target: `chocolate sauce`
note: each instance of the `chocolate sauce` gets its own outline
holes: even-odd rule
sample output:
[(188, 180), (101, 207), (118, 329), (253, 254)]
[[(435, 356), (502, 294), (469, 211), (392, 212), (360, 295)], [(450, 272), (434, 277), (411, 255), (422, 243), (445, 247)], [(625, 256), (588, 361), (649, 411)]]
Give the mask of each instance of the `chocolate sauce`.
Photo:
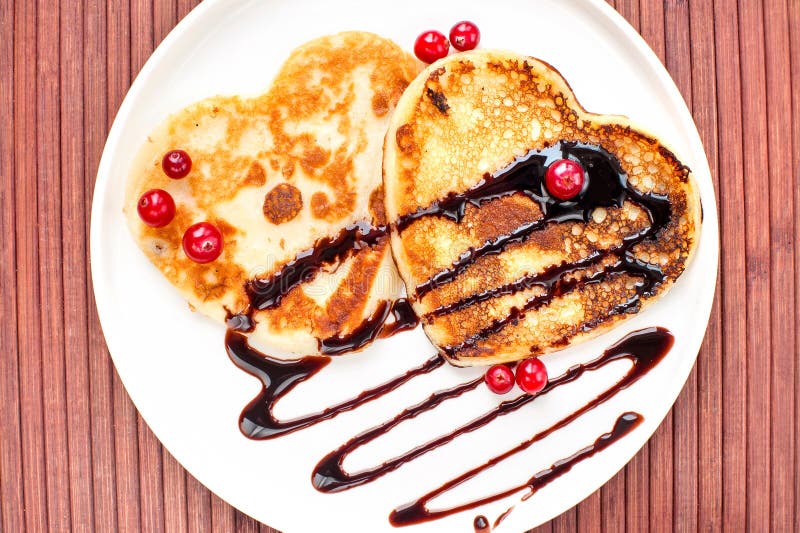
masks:
[(491, 529), (488, 521), (485, 516), (479, 515), (474, 520), (473, 525), (475, 533), (490, 533)]
[(378, 467), (352, 474), (344, 472), (342, 464), (346, 456), (359, 447), (379, 437), (404, 421), (412, 419), (426, 411), (430, 411), (445, 401), (459, 396), (478, 387), (484, 380), (483, 376), (445, 390), (436, 392), (422, 402), (404, 410), (391, 420), (364, 432), (349, 441), (343, 446), (328, 455), (318, 463), (312, 475), (312, 485), (322, 492), (339, 492), (371, 481), (398, 468), (407, 462), (427, 452), (452, 440), (455, 436), (451, 434), (436, 439), (403, 455), (385, 462)]
[[(389, 304), (385, 301), (381, 302), (375, 312), (350, 333), (343, 335), (338, 335), (319, 340), (318, 344), (320, 352), (327, 355), (336, 355), (356, 350), (368, 344), (379, 337), (388, 337), (396, 333), (417, 327), (418, 320), (409, 303), (404, 297)], [(386, 322), (390, 315), (394, 317), (391, 323)]]
[[(360, 434), (326, 456), (318, 464), (312, 476), (313, 486), (323, 492), (337, 492), (368, 483), (418, 457), (453, 440), (460, 435), (479, 429), (499, 417), (515, 411), (556, 388), (576, 380), (586, 372), (596, 370), (619, 359), (630, 359), (633, 364), (626, 374), (611, 387), (577, 410), (518, 446), (451, 481), (412, 504), (424, 510), (424, 503), (508, 457), (526, 448), (566, 425), (609, 399), (641, 378), (663, 358), (672, 346), (674, 339), (668, 331), (662, 328), (649, 328), (631, 333), (607, 350), (599, 357), (587, 363), (570, 368), (565, 374), (550, 380), (547, 386), (537, 395), (524, 395), (502, 402), (498, 406), (466, 424), (452, 431), (372, 468), (353, 473), (344, 472), (343, 465), (346, 456), (358, 448), (384, 434), (402, 422), (434, 408), (446, 400), (456, 397), (480, 385), (482, 378), (476, 379), (446, 390), (435, 393), (421, 403), (406, 409), (394, 418)], [(448, 514), (470, 508), (498, 498), (485, 499), (474, 505), (462, 506), (442, 513)]]
[(298, 384), (316, 374), (330, 362), (330, 356), (309, 356), (293, 360), (282, 360), (270, 357), (251, 347), (244, 334), (228, 329), (225, 340), (226, 349), (230, 358), (239, 368), (261, 380), (263, 387), (258, 396), (246, 406), (240, 417), (240, 429), (245, 436), (258, 440), (275, 438), (310, 426), (336, 416), (340, 413), (354, 409), (363, 404), (390, 392), (417, 376), (428, 373), (444, 364), (444, 360), (437, 355), (422, 365), (379, 386), (362, 392), (356, 397), (316, 413), (284, 421), (276, 419), (272, 412), (274, 405)]
[[(660, 278), (654, 272), (649, 265), (632, 258), (623, 258), (616, 262), (582, 278), (565, 279), (564, 275), (584, 267), (585, 263), (595, 261), (591, 257), (583, 261), (563, 264), (550, 269), (539, 276), (531, 276), (511, 285), (512, 289), (504, 293), (511, 294), (521, 285), (539, 285), (545, 288), (545, 293), (530, 298), (520, 307), (513, 307), (505, 317), (497, 319), (459, 344), (442, 347), (442, 350), (449, 355), (454, 355), (460, 351), (492, 336), (511, 324), (515, 324), (522, 320), (528, 311), (533, 311), (550, 303), (552, 299), (569, 293), (591, 283), (599, 283), (613, 276), (624, 273), (640, 275), (643, 279), (635, 285), (635, 294), (627, 300), (617, 305), (600, 318), (584, 322), (580, 327), (580, 331), (588, 331), (596, 327), (597, 323), (609, 317), (630, 312), (638, 312), (641, 296), (650, 294)], [(480, 293), (474, 297), (481, 298), (484, 293)], [(506, 287), (500, 287), (497, 291), (503, 291)]]
[(419, 324), (419, 320), (414, 311), (409, 301), (405, 298), (399, 298), (393, 302), (390, 311), (393, 317), (393, 322), (386, 323), (380, 334), (381, 338), (389, 337), (399, 332), (414, 329)]
[[(460, 223), (468, 203), (478, 207), (491, 200), (514, 194), (523, 194), (539, 204), (543, 215), (539, 220), (529, 222), (510, 232), (464, 252), (450, 268), (441, 271), (415, 288), (415, 296), (420, 298), (440, 285), (451, 282), (482, 256), (501, 253), (510, 244), (524, 242), (533, 234), (550, 224), (571, 221), (588, 222), (594, 209), (601, 207), (621, 207), (626, 199), (635, 203), (647, 212), (651, 223), (648, 229), (626, 239), (623, 245), (615, 250), (599, 254), (595, 258), (597, 263), (612, 253), (620, 258), (620, 268), (637, 274), (645, 267), (629, 253), (632, 247), (648, 238), (653, 238), (670, 221), (671, 211), (667, 197), (651, 193), (642, 194), (628, 184), (626, 175), (615, 157), (599, 146), (575, 142), (562, 141), (543, 150), (534, 150), (516, 160), (506, 168), (491, 175), (487, 174), (475, 187), (463, 193), (451, 194), (427, 207), (399, 218), (396, 224), (397, 231), (402, 231), (415, 220), (428, 216), (441, 216)], [(568, 158), (579, 162), (585, 170), (588, 178), (582, 192), (573, 200), (563, 201), (549, 195), (544, 183), (545, 172), (550, 163), (560, 158)], [(661, 283), (663, 274), (657, 266), (647, 265), (646, 269), (652, 278), (648, 283)], [(565, 264), (565, 271), (576, 268)]]
[(318, 340), (318, 348), (321, 353), (329, 355), (336, 355), (349, 352), (356, 350), (373, 341), (378, 335), (383, 328), (385, 322), (389, 315), (390, 309), (389, 302), (381, 301), (376, 310), (372, 315), (361, 322), (361, 324), (348, 334), (341, 335), (337, 335), (324, 339)]
[[(411, 525), (436, 519), (461, 511), (469, 509), (507, 497), (527, 488), (529, 492), (522, 499), (526, 499), (551, 482), (571, 470), (573, 466), (595, 455), (630, 433), (643, 422), (643, 416), (634, 412), (626, 412), (618, 417), (611, 431), (600, 436), (590, 445), (563, 459), (556, 462), (548, 468), (538, 472), (526, 482), (484, 498), (466, 504), (443, 510), (429, 511), (424, 504), (440, 492), (435, 491), (426, 495), (422, 498), (392, 511), (389, 519), (391, 524), (396, 527)], [(495, 526), (508, 515), (506, 511), (498, 520)], [(468, 478), (457, 478), (459, 483)]]
[(365, 248), (374, 246), (387, 236), (389, 229), (385, 226), (375, 227), (366, 222), (361, 221), (347, 226), (335, 236), (318, 240), (313, 247), (300, 253), (296, 257), (267, 279), (254, 279), (246, 282), (245, 288), (250, 301), (250, 308), (257, 310), (276, 308), (284, 296), (296, 286), (311, 279), (325, 266), (341, 262), (355, 252)]

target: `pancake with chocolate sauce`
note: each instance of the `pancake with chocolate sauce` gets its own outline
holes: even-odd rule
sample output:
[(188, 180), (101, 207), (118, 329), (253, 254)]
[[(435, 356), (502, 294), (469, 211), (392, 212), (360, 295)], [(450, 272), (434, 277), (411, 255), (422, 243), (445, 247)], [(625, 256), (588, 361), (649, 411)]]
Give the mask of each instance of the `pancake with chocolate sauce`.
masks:
[[(690, 171), (658, 139), (633, 127), (625, 117), (589, 113), (581, 107), (566, 81), (553, 67), (536, 59), (502, 51), (479, 51), (453, 55), (433, 64), (413, 81), (400, 100), (391, 121), (384, 148), (384, 181), (387, 217), (392, 223), (392, 250), (401, 276), (428, 336), (450, 362), (461, 367), (513, 361), (557, 350), (596, 336), (645, 308), (667, 291), (682, 272), (696, 249), (701, 221), (700, 199)], [(561, 158), (576, 161), (584, 168), (586, 183), (577, 197), (565, 202), (550, 195), (543, 180), (548, 165)]]
[[(402, 288), (391, 259), (387, 234), (379, 228), (385, 223), (381, 181), (382, 144), (389, 118), (404, 89), (419, 70), (414, 59), (389, 40), (365, 32), (348, 32), (316, 39), (297, 48), (284, 63), (268, 91), (258, 97), (220, 96), (200, 101), (171, 116), (150, 135), (135, 160), (127, 183), (126, 212), (130, 231), (145, 254), (189, 302), (191, 307), (223, 322), (236, 314), (239, 328), (247, 328), (248, 318), (255, 322), (254, 338), (272, 347), (299, 353), (317, 353), (322, 339), (338, 339), (361, 327), (365, 319), (384, 312)], [(186, 257), (181, 246), (182, 235), (191, 224), (206, 220), (219, 228), (225, 240), (222, 255), (212, 263), (198, 264)], [(164, 228), (148, 228), (137, 216), (136, 203), (142, 192), (154, 188), (165, 189), (175, 198), (176, 218)], [(193, 161), (187, 177), (174, 181), (164, 174), (160, 163), (166, 151), (184, 149)]]

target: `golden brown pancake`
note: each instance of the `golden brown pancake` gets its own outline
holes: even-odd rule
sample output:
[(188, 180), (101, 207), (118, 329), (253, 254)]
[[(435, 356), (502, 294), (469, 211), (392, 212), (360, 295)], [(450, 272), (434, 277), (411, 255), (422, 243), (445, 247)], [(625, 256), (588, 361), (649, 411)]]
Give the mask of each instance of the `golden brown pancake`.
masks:
[[(701, 221), (699, 194), (690, 172), (658, 139), (633, 127), (625, 117), (591, 114), (580, 106), (566, 81), (553, 67), (536, 59), (502, 51), (479, 51), (453, 55), (430, 65), (405, 91), (392, 118), (385, 142), (384, 180), (387, 217), (394, 225), (391, 250), (429, 338), (452, 363), (463, 366), (513, 361), (549, 352), (592, 338), (645, 308), (667, 291), (682, 272), (696, 248)], [(587, 172), (588, 185), (570, 206), (550, 196), (541, 179), (548, 165), (561, 157), (579, 161)]]
[[(135, 160), (127, 183), (126, 212), (131, 233), (150, 260), (187, 299), (191, 307), (219, 320), (248, 310), (250, 302), (245, 287), (249, 279), (269, 279), (318, 241), (337, 236), (344, 227), (357, 222), (377, 226), (384, 222), (381, 179), (382, 143), (392, 109), (418, 69), (414, 60), (391, 41), (370, 33), (346, 32), (313, 40), (295, 50), (281, 68), (268, 91), (259, 97), (219, 96), (200, 101), (171, 116), (150, 135)], [(329, 262), (284, 295), (278, 306), (254, 312), (255, 338), (273, 347), (300, 353), (315, 353), (320, 339), (347, 334), (378, 309), (381, 301), (394, 299), (401, 287), (390, 257), (388, 239), (380, 239), (373, 244), (343, 255), (340, 261)], [(224, 253), (212, 263), (198, 264), (187, 258), (181, 247), (182, 234), (191, 224), (201, 221), (213, 222), (224, 235)], [(165, 228), (150, 228), (140, 221), (135, 206), (140, 195), (151, 188), (165, 189), (176, 199), (176, 218)], [(162, 156), (171, 149), (184, 149), (194, 162), (187, 178), (171, 181), (161, 169)]]

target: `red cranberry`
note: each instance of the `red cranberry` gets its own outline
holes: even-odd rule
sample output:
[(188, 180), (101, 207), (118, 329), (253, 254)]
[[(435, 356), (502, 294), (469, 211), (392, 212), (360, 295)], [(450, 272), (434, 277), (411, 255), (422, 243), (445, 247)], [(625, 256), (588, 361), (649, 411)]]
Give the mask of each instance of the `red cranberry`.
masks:
[(514, 376), (512, 371), (508, 366), (500, 364), (490, 367), (485, 374), (485, 381), (489, 389), (496, 394), (504, 394), (508, 392), (513, 388), (514, 382)]
[(166, 226), (173, 220), (176, 209), (174, 201), (169, 193), (160, 189), (153, 189), (142, 194), (138, 201), (137, 208), (138, 213), (143, 222), (149, 226), (158, 228)]
[(539, 358), (530, 358), (519, 363), (516, 369), (516, 384), (525, 392), (531, 394), (535, 394), (541, 391), (548, 383), (548, 376), (546, 368)]
[(223, 239), (219, 230), (213, 225), (207, 222), (200, 222), (189, 227), (184, 234), (182, 241), (184, 251), (187, 256), (194, 261), (200, 263), (207, 263), (213, 261), (218, 258), (223, 249)]
[(545, 184), (550, 194), (555, 197), (562, 200), (568, 200), (573, 198), (579, 194), (583, 188), (585, 181), (585, 176), (583, 168), (577, 162), (567, 159), (562, 159), (554, 162), (548, 167), (545, 176)]
[(423, 32), (416, 40), (414, 47), (415, 55), (422, 61), (426, 63), (432, 63), (444, 57), (448, 54), (450, 44), (446, 37), (440, 32), (433, 30)]
[(192, 166), (192, 162), (188, 153), (183, 150), (173, 150), (166, 153), (162, 160), (162, 166), (163, 170), (167, 176), (173, 179), (181, 179), (188, 175)]
[(464, 51), (471, 50), (477, 47), (480, 39), (480, 32), (477, 26), (473, 23), (469, 21), (462, 21), (453, 26), (450, 31), (449, 37), (453, 47), (460, 51)]

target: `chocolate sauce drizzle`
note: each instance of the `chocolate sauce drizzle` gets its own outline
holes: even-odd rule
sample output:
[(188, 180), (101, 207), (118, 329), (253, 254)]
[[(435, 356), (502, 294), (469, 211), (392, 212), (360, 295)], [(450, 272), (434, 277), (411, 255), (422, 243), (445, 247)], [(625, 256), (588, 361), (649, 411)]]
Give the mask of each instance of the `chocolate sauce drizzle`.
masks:
[[(574, 465), (587, 459), (604, 450), (634, 430), (644, 419), (642, 415), (634, 412), (626, 412), (619, 416), (611, 431), (600, 436), (594, 443), (555, 463), (549, 467), (536, 473), (526, 482), (484, 498), (444, 510), (430, 511), (425, 507), (425, 503), (439, 494), (438, 490), (427, 494), (423, 498), (396, 509), (390, 515), (390, 523), (396, 527), (411, 525), (436, 519), (458, 512), (466, 510), (504, 498), (526, 488), (530, 490), (523, 499), (527, 499), (539, 490), (562, 475), (570, 471)], [(467, 479), (462, 476), (458, 478), (456, 484), (461, 483)], [(505, 457), (495, 459), (489, 466)], [(501, 519), (508, 514), (504, 513)], [(448, 488), (454, 486), (449, 484)]]
[[(646, 264), (634, 258), (631, 252), (632, 247), (648, 238), (654, 238), (668, 223), (672, 214), (668, 197), (651, 193), (642, 194), (628, 184), (627, 176), (614, 156), (599, 146), (569, 141), (561, 142), (541, 150), (533, 150), (507, 167), (493, 174), (486, 174), (481, 182), (466, 192), (457, 194), (453, 193), (427, 207), (400, 217), (396, 224), (397, 231), (402, 231), (414, 221), (427, 216), (441, 216), (457, 222), (462, 220), (468, 203), (478, 207), (491, 200), (515, 194), (523, 194), (539, 204), (543, 215), (539, 220), (529, 222), (510, 232), (464, 252), (451, 267), (439, 272), (415, 288), (414, 295), (419, 298), (441, 285), (451, 282), (482, 256), (503, 252), (509, 244), (524, 242), (534, 233), (543, 229), (549, 224), (576, 221), (588, 222), (594, 209), (600, 207), (621, 207), (626, 199), (635, 203), (647, 212), (651, 224), (649, 228), (625, 239), (622, 245), (612, 250), (595, 253), (588, 265), (585, 260), (553, 267), (562, 274), (596, 264), (612, 254), (619, 258), (615, 271), (645, 276), (639, 296), (650, 294), (654, 287), (663, 281), (664, 275), (658, 266)], [(562, 158), (568, 158), (579, 162), (585, 170), (588, 178), (583, 191), (573, 200), (563, 201), (549, 195), (544, 184), (545, 171), (551, 162)], [(453, 304), (436, 309), (428, 316), (440, 316), (463, 308), (473, 303), (519, 290), (531, 285), (554, 285), (552, 272), (546, 272), (537, 276), (530, 276), (503, 288), (485, 292)], [(558, 295), (553, 293), (546, 301)]]
[[(378, 337), (387, 337), (399, 332), (412, 329), (418, 324), (418, 320), (406, 298), (401, 298), (391, 303), (385, 301), (381, 302), (375, 312), (350, 333), (343, 335), (336, 335), (318, 341), (319, 351), (327, 355), (338, 355), (356, 350), (370, 343)], [(391, 314), (393, 321), (388, 323), (386, 321)]]
[(311, 377), (328, 365), (331, 359), (327, 356), (308, 356), (293, 360), (282, 360), (268, 356), (250, 346), (245, 335), (229, 328), (226, 335), (225, 344), (227, 352), (234, 364), (246, 372), (258, 378), (264, 386), (258, 396), (245, 407), (240, 416), (239, 425), (242, 432), (246, 437), (258, 440), (272, 439), (313, 425), (332, 418), (343, 412), (351, 410), (392, 391), (417, 376), (428, 373), (443, 365), (445, 360), (438, 356), (432, 358), (423, 364), (377, 387), (363, 391), (356, 397), (318, 412), (289, 420), (278, 420), (272, 413), (274, 405), (297, 385)]
[(296, 286), (313, 278), (323, 267), (341, 262), (357, 251), (374, 246), (389, 235), (387, 226), (373, 226), (367, 222), (361, 221), (346, 226), (336, 236), (319, 239), (313, 247), (300, 253), (269, 278), (248, 280), (244, 286), (250, 301), (250, 308), (257, 310), (271, 309), (279, 306), (283, 297)]
[(346, 456), (358, 448), (384, 434), (403, 421), (410, 419), (474, 388), (481, 382), (480, 378), (434, 394), (422, 402), (403, 411), (393, 419), (360, 434), (326, 456), (319, 462), (312, 475), (313, 486), (323, 492), (337, 492), (368, 483), (414, 459), (453, 440), (460, 435), (479, 429), (499, 417), (515, 411), (556, 388), (576, 380), (586, 372), (596, 370), (619, 359), (629, 359), (633, 364), (626, 374), (612, 386), (585, 405), (523, 443), (454, 479), (416, 501), (394, 511), (391, 520), (394, 525), (403, 525), (430, 520), (477, 506), (504, 497), (505, 493), (443, 511), (430, 512), (425, 507), (426, 502), (499, 462), (525, 449), (603, 403), (638, 380), (653, 368), (669, 352), (674, 340), (671, 334), (663, 328), (649, 328), (631, 333), (605, 351), (601, 356), (587, 363), (574, 366), (561, 376), (551, 379), (546, 387), (537, 395), (524, 395), (501, 403), (496, 407), (468, 423), (448, 433), (417, 447), (378, 466), (354, 473), (344, 472), (343, 465)]

